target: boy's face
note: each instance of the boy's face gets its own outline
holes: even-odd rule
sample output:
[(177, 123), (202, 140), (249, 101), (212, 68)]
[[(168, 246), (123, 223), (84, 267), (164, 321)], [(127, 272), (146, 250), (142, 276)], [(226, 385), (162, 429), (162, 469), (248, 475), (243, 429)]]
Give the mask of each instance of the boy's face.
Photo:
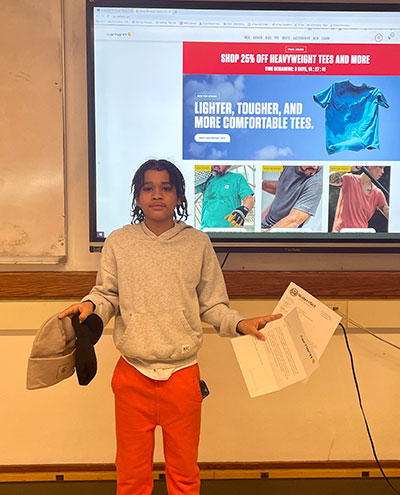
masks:
[(136, 203), (143, 211), (146, 223), (167, 224), (169, 229), (173, 224), (174, 211), (176, 206), (182, 202), (178, 197), (175, 186), (171, 184), (169, 175), (166, 170), (159, 171), (155, 170), (147, 170), (144, 176), (144, 184), (139, 193), (139, 195), (136, 199)]

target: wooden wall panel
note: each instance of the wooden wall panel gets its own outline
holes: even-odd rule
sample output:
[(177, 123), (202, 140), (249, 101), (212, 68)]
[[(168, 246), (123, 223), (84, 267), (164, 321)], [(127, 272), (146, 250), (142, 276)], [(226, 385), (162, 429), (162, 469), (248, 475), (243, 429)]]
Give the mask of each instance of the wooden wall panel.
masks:
[[(230, 299), (275, 299), (280, 297), (290, 282), (294, 282), (318, 298), (351, 299), (395, 299), (400, 298), (400, 272), (363, 272), (359, 271), (349, 272), (328, 271), (324, 272), (301, 272), (225, 271), (224, 275)], [(82, 272), (0, 272), (0, 299), (7, 300), (60, 299), (69, 299), (80, 298), (87, 294), (95, 282), (96, 272)]]

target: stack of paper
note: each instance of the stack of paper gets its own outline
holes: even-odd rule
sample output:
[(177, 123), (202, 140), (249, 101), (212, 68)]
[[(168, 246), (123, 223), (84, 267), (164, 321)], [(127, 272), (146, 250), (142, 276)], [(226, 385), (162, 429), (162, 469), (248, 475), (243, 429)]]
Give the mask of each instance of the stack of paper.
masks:
[(281, 313), (283, 317), (267, 324), (261, 332), (265, 335), (265, 341), (260, 340), (253, 336), (245, 336), (232, 339), (232, 344), (250, 395), (254, 397), (279, 390), (294, 383), (308, 379), (318, 366), (319, 360), (328, 343), (341, 319), (339, 315), (295, 284), (291, 282), (272, 313)]

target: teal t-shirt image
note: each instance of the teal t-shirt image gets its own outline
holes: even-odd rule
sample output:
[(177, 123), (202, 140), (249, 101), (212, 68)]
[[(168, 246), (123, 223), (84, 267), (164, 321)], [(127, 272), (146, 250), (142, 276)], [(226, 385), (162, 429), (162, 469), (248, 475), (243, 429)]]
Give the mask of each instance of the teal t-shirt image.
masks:
[(313, 96), (314, 100), (326, 110), (325, 118), (326, 140), (326, 148), (329, 155), (344, 150), (358, 151), (363, 150), (379, 149), (378, 122), (378, 113), (379, 107), (388, 108), (389, 106), (383, 94), (379, 89), (364, 84), (357, 86), (347, 80), (333, 83), (330, 87)]
[(232, 227), (225, 218), (228, 214), (241, 205), (242, 201), (245, 197), (254, 193), (244, 177), (244, 176), (238, 173), (229, 172), (222, 176), (213, 176), (208, 183), (204, 193), (202, 205), (201, 220), (201, 229), (207, 228)]

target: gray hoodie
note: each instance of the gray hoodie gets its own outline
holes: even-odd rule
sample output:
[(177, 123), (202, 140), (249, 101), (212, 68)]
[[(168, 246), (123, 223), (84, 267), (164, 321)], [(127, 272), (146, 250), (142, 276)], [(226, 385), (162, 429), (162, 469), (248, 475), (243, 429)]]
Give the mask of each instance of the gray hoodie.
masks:
[(129, 361), (153, 368), (166, 368), (183, 366), (193, 361), (202, 343), (203, 334), (201, 321), (211, 324), (221, 336), (237, 336), (236, 325), (243, 317), (236, 311), (229, 309), (228, 298), (222, 272), (208, 236), (180, 221), (169, 230), (158, 236), (151, 232), (144, 224), (128, 225), (111, 233), (105, 242), (95, 288), (82, 300), (91, 300), (96, 306), (95, 313), (102, 318), (104, 325), (115, 315), (114, 341), (117, 348)]

